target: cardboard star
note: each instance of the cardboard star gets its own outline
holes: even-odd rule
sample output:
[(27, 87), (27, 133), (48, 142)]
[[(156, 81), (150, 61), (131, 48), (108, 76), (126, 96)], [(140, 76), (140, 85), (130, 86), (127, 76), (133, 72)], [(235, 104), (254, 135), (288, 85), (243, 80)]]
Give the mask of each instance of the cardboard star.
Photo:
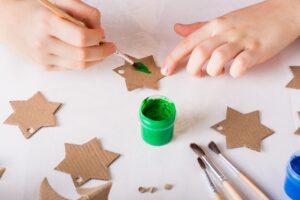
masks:
[(245, 114), (243, 114), (229, 107), (227, 109), (226, 119), (210, 127), (225, 135), (226, 137), (227, 148), (235, 148), (244, 146), (251, 149), (259, 152), (261, 149), (261, 141), (265, 138), (274, 133), (274, 131), (265, 126), (261, 124), (259, 115), (259, 111), (256, 111)]
[(74, 184), (77, 188), (82, 185), (91, 179), (109, 180), (110, 178), (108, 171), (108, 168), (120, 155), (116, 153), (108, 151), (102, 149), (100, 143), (96, 137), (88, 142), (82, 145), (71, 144), (65, 143), (65, 150), (66, 154), (65, 159), (54, 169), (70, 174)]
[(161, 74), (160, 70), (155, 63), (153, 56), (148, 56), (144, 58), (139, 59), (129, 56), (133, 61), (137, 62), (141, 62), (145, 64), (151, 73), (149, 74), (139, 71), (138, 71), (132, 66), (129, 63), (125, 62), (125, 64), (119, 67), (114, 69), (115, 72), (124, 78), (126, 83), (127, 88), (128, 92), (138, 88), (146, 88), (155, 89), (155, 90), (159, 89), (159, 85), (158, 81), (162, 78), (165, 77)]
[(104, 185), (92, 188), (77, 188), (77, 192), (81, 195), (83, 195), (78, 199), (81, 200), (108, 200), (109, 193), (111, 188), (112, 184), (113, 183), (109, 182), (105, 184)]
[(290, 68), (292, 72), (294, 77), (293, 78), (287, 85), (286, 87), (296, 89), (300, 89), (300, 67), (298, 66), (291, 66)]
[[(295, 134), (300, 135), (300, 127), (296, 130)], [(300, 119), (300, 112), (298, 112), (299, 117)]]
[(14, 111), (14, 113), (9, 116), (4, 123), (12, 125), (17, 125), (25, 137), (27, 140), (36, 132), (43, 127), (49, 127), (56, 126), (56, 119), (54, 115), (59, 108), (62, 104), (53, 102), (48, 102), (44, 96), (41, 92), (37, 92), (35, 95), (26, 101), (9, 101)]
[(59, 194), (52, 188), (47, 179), (48, 178), (44, 178), (40, 186), (39, 199), (40, 200), (68, 200), (68, 199), (64, 197)]
[(6, 170), (5, 168), (0, 167), (0, 179)]

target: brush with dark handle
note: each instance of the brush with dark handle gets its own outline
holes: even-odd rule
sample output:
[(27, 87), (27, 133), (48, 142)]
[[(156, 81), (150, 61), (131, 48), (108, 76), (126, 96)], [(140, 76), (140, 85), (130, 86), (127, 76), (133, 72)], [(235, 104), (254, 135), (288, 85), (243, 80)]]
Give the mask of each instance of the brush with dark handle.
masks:
[(258, 196), (263, 200), (270, 200), (270, 199), (257, 185), (244, 174), (235, 167), (221, 152), (216, 144), (212, 141), (211, 141), (208, 146), (213, 152), (220, 156), (223, 161), (229, 166), (230, 166), (231, 169), (237, 173), (240, 178), (251, 188), (255, 191)]
[(200, 156), (208, 167), (210, 168), (213, 173), (222, 184), (223, 186), (228, 192), (231, 196), (233, 200), (243, 200), (239, 193), (235, 190), (233, 186), (229, 183), (225, 177), (217, 168), (214, 164), (215, 163), (211, 162), (205, 154), (205, 153), (201, 148), (201, 147), (194, 143), (193, 142), (190, 146), (194, 152)]
[(215, 195), (215, 200), (222, 200), (222, 198), (218, 191), (216, 186), (213, 182), (210, 176), (207, 171), (205, 163), (204, 163), (200, 157), (197, 158), (199, 159), (197, 159), (200, 166), (204, 171), (210, 186), (211, 186), (212, 189)]

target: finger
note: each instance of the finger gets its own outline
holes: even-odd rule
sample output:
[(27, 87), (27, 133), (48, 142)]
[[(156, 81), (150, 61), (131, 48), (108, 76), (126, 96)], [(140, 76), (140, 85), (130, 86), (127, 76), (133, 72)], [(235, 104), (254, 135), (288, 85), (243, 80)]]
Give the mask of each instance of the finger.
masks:
[(52, 57), (50, 61), (49, 62), (50, 64), (48, 65), (57, 66), (60, 68), (67, 70), (82, 70), (88, 68), (97, 64), (101, 62), (102, 61), (98, 61), (84, 62), (80, 61), (68, 60), (64, 58), (60, 57), (56, 55), (52, 55)]
[(201, 76), (202, 70), (203, 67), (206, 62), (211, 56), (212, 52), (218, 47), (222, 45), (225, 41), (223, 37), (220, 35), (221, 36), (216, 36), (202, 42), (194, 49), (190, 57), (189, 61), (187, 65), (187, 71), (193, 75), (200, 76)]
[(243, 47), (240, 45), (236, 43), (227, 43), (219, 47), (213, 52), (211, 57), (208, 63), (207, 68), (207, 73), (211, 76), (215, 76), (219, 75), (222, 71), (225, 65), (230, 61), (243, 50)]
[(85, 23), (86, 26), (90, 28), (100, 28), (101, 25), (100, 20), (101, 14), (99, 10), (93, 7), (92, 7), (81, 1), (75, 0), (67, 0), (62, 1), (56, 1), (57, 5), (77, 19)]
[(232, 77), (237, 78), (241, 76), (246, 72), (248, 68), (250, 68), (256, 64), (258, 63), (257, 55), (252, 51), (250, 50), (246, 50), (242, 52), (234, 59), (234, 60), (230, 68), (230, 70), (229, 72)]
[(59, 18), (55, 16), (53, 16), (49, 21), (50, 31), (50, 35), (55, 37), (71, 45), (79, 47), (85, 47), (98, 45), (103, 39), (103, 33), (101, 29), (91, 29), (80, 27), (68, 21)]
[(189, 55), (194, 48), (202, 41), (210, 37), (211, 30), (209, 24), (205, 25), (201, 28), (191, 34), (181, 41), (169, 55), (168, 55), (162, 68), (162, 73), (165, 75), (169, 75), (173, 73), (176, 69), (177, 66), (181, 60), (182, 60)]
[(205, 24), (207, 23), (205, 22), (195, 22), (197, 23), (187, 24), (181, 24), (179, 23), (175, 24), (174, 29), (175, 32), (179, 35), (185, 37), (189, 35), (193, 32), (200, 28)]
[(49, 43), (49, 53), (54, 54), (60, 57), (71, 60), (88, 62), (89, 61), (97, 61), (102, 60), (110, 55), (114, 52), (116, 48), (114, 44), (112, 43), (105, 43), (99, 46), (83, 47), (75, 47), (55, 38), (51, 37)]

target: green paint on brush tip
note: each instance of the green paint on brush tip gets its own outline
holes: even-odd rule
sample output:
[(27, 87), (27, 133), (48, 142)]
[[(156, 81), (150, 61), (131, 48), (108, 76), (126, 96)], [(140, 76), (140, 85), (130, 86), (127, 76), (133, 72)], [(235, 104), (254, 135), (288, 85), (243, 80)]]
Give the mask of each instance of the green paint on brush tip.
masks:
[(151, 70), (150, 72), (149, 70), (146, 66), (146, 65), (141, 62), (135, 62), (134, 64), (135, 70), (149, 74), (151, 74)]
[(175, 108), (173, 103), (168, 101), (164, 99), (147, 99), (143, 107), (142, 113), (148, 118), (155, 121), (160, 121), (168, 119), (170, 119), (175, 112)]

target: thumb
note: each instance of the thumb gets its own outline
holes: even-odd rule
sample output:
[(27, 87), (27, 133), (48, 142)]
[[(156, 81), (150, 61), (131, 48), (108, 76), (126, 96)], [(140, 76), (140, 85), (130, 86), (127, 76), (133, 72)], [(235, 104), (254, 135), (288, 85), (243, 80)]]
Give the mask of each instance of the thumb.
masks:
[(195, 22), (197, 23), (187, 24), (181, 24), (179, 23), (175, 24), (174, 29), (175, 32), (179, 35), (185, 37), (187, 36), (201, 27), (207, 23), (205, 22)]
[(101, 25), (100, 19), (101, 15), (100, 11), (96, 8), (92, 7), (85, 3), (79, 0), (68, 0), (66, 1), (56, 1), (55, 3), (64, 10), (75, 18), (85, 23), (85, 25), (89, 28), (99, 28), (101, 27), (100, 23)]

